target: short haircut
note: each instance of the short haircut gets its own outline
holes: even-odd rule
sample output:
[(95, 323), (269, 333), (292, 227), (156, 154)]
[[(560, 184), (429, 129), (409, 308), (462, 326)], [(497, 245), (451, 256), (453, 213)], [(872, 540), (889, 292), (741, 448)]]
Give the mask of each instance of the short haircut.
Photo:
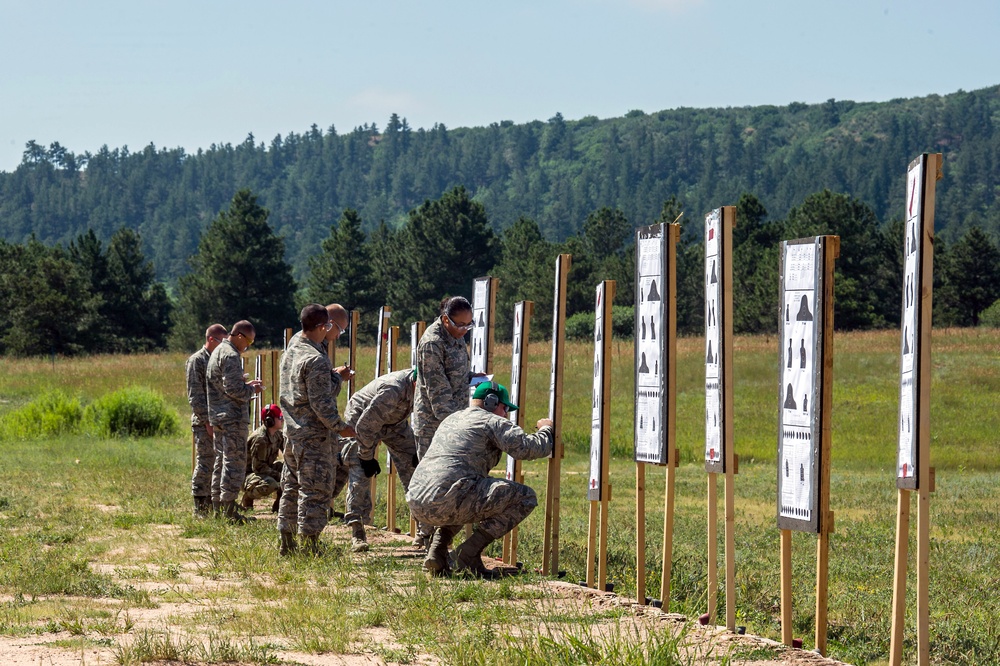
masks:
[(466, 298), (461, 296), (445, 297), (441, 302), (440, 307), (440, 314), (446, 315), (450, 318), (454, 315), (463, 312), (472, 312), (472, 306)]
[(241, 320), (232, 326), (231, 331), (231, 335), (241, 334), (247, 337), (254, 336), (256, 335), (254, 326), (249, 320)]
[(327, 310), (324, 306), (314, 303), (312, 303), (305, 306), (300, 313), (300, 320), (303, 331), (309, 331), (323, 325), (329, 321), (329, 316)]
[(339, 325), (342, 321), (343, 323), (342, 328), (346, 328), (349, 321), (348, 311), (341, 305), (335, 303), (326, 306), (330, 321), (337, 321)]
[(217, 323), (211, 325), (206, 329), (205, 336), (206, 340), (211, 337), (220, 340), (228, 335), (226, 328), (222, 325)]

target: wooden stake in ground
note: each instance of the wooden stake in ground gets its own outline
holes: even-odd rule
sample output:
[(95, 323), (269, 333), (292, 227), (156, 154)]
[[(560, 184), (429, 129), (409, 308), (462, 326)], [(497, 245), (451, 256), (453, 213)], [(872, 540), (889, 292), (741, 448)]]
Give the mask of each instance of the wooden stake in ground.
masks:
[[(410, 364), (411, 370), (417, 367), (417, 359), (416, 355), (419, 342), (426, 328), (426, 323), (423, 321), (416, 321), (411, 324), (411, 343)], [(409, 536), (414, 537), (417, 533), (417, 525), (416, 521), (411, 514), (410, 523)], [(410, 418), (411, 428), (413, 423), (412, 412)]]
[[(396, 482), (398, 476), (388, 448), (386, 448), (385, 474), (386, 482), (386, 531), (391, 532), (396, 532), (396, 511), (397, 489)], [(395, 372), (399, 367), (398, 343), (400, 334), (400, 326), (391, 326), (389, 330), (388, 349), (388, 372)]]
[[(589, 542), (587, 565), (587, 586), (604, 591), (607, 587), (608, 504), (611, 496), (611, 486), (609, 478), (610, 450), (610, 370), (612, 318), (611, 304), (615, 296), (616, 281), (606, 280), (597, 286), (595, 297), (594, 364), (593, 376), (590, 463), (590, 472), (587, 496), (591, 503)], [(595, 553), (595, 529), (599, 534), (599, 543)], [(597, 568), (597, 579), (595, 587), (594, 577), (595, 555)], [(599, 506), (599, 521), (596, 520)]]
[[(264, 405), (264, 397), (263, 390), (259, 393), (255, 393), (251, 401), (253, 413), (251, 422), (254, 430), (262, 424), (260, 413)], [(255, 355), (254, 366), (254, 379), (258, 381), (263, 381), (263, 360), (264, 352), (259, 352)]]
[(281, 352), (278, 350), (270, 350), (270, 359), (271, 373), (270, 377), (271, 395), (271, 404), (278, 404), (279, 370), (279, 360)]
[[(379, 309), (377, 330), (375, 370), (374, 375), (376, 379), (386, 373), (388, 368), (388, 350), (389, 320), (392, 310), (390, 306), (383, 306)], [(377, 475), (370, 477), (370, 490), (373, 512), (376, 503), (377, 485)], [(374, 446), (373, 458), (377, 458), (379, 441)], [(373, 516), (368, 516), (369, 524), (373, 524)]]
[[(349, 366), (353, 371), (357, 371), (357, 340), (359, 320), (359, 312), (355, 310), (349, 312), (348, 346), (349, 356)], [(355, 390), (355, 380), (356, 372), (352, 372), (348, 380), (348, 388), (347, 395), (348, 399), (352, 396)]]
[(890, 664), (896, 666), (902, 662), (905, 614), (910, 492), (916, 489), (918, 498), (917, 553), (917, 659), (919, 666), (929, 665), (929, 498), (934, 489), (934, 471), (929, 464), (930, 442), (931, 334), (934, 222), (936, 181), (941, 178), (942, 154), (924, 154), (911, 162), (908, 168), (906, 196), (906, 221), (904, 227), (904, 273), (901, 327), (900, 401), (897, 448), (897, 475), (898, 501), (890, 650)]
[(736, 587), (735, 582), (735, 519), (734, 478), (737, 466), (733, 437), (733, 306), (732, 283), (732, 230), (736, 222), (735, 207), (726, 206), (714, 210), (705, 217), (705, 323), (706, 328), (705, 369), (706, 412), (705, 465), (708, 476), (707, 506), (708, 522), (708, 569), (707, 574), (708, 596), (708, 613), (711, 623), (716, 619), (718, 586), (717, 545), (717, 477), (723, 473), (725, 480), (725, 516), (726, 627), (735, 632)]
[(645, 500), (645, 464), (666, 465), (660, 604), (669, 610), (674, 506), (674, 473), (677, 462), (675, 442), (676, 386), (676, 250), (680, 235), (679, 224), (659, 224), (636, 229), (634, 356), (635, 387), (634, 436), (634, 459), (636, 463), (636, 524), (637, 528), (636, 565), (637, 578), (636, 597), (638, 603), (647, 604), (646, 587)]
[(839, 236), (818, 236), (780, 243), (780, 341), (777, 522), (781, 535), (781, 608), (783, 641), (791, 646), (791, 530), (817, 532), (817, 559), (815, 645), (820, 654), (826, 652), (829, 535), (833, 530), (834, 515), (829, 509), (829, 490), (833, 365), (833, 308), (834, 262), (839, 255)]
[(284, 339), (283, 350), (286, 349), (293, 335), (293, 328), (284, 328)]
[[(530, 301), (520, 301), (514, 305), (514, 319), (512, 341), (511, 384), (509, 388), (511, 397), (520, 409), (510, 412), (509, 417), (512, 422), (523, 429), (526, 425), (525, 408), (527, 385), (528, 350), (530, 326), (534, 303)], [(510, 566), (515, 566), (517, 561), (518, 537), (518, 525), (513, 528), (503, 539), (503, 562)], [(523, 483), (524, 479), (521, 467), (521, 462), (507, 455), (506, 460), (506, 480)]]
[(553, 315), (552, 356), (551, 361), (548, 417), (554, 422), (554, 452), (548, 462), (546, 484), (542, 571), (543, 575), (558, 574), (558, 563), (561, 461), (563, 456), (562, 421), (563, 366), (564, 362), (567, 279), (572, 264), (572, 254), (561, 254), (556, 257)]

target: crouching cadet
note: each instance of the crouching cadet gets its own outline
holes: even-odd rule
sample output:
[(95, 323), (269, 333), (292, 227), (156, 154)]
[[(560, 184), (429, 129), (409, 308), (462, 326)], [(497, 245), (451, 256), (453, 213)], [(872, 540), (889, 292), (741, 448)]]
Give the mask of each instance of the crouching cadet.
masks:
[(436, 529), (424, 565), (425, 569), (436, 574), (449, 574), (451, 568), (448, 558), (448, 546), (463, 524), (478, 523), (472, 534), (454, 553), (455, 571), (468, 571), (478, 576), (492, 578), (495, 574), (482, 563), (481, 555), (485, 547), (523, 521), (537, 505), (536, 494), (530, 487), (501, 478), (489, 477), (490, 470), (497, 465), (503, 451), (517, 460), (529, 460), (552, 455), (554, 437), (551, 419), (542, 419), (537, 422), (538, 432), (530, 436), (507, 419), (507, 413), (518, 408), (510, 400), (508, 389), (494, 382), (484, 382), (476, 388), (470, 406), (447, 417), (440, 425), (426, 453), (412, 476), (406, 498), (415, 518), (430, 524), (443, 526)]
[(251, 434), (247, 442), (248, 460), (241, 504), (244, 509), (252, 509), (254, 501), (276, 493), (276, 498), (272, 507), (272, 512), (277, 513), (281, 492), (280, 481), (283, 464), (277, 460), (279, 453), (285, 449), (285, 439), (282, 430), (284, 422), (282, 413), (278, 405), (268, 404), (261, 411), (262, 425)]
[(413, 406), (416, 370), (407, 369), (393, 372), (380, 376), (352, 395), (345, 411), (344, 420), (354, 428), (356, 436), (345, 441), (342, 453), (343, 468), (347, 473), (338, 472), (334, 496), (347, 484), (346, 521), (352, 528), (352, 551), (363, 552), (369, 549), (363, 523), (371, 518), (372, 506), (369, 478), (381, 472), (380, 464), (374, 457), (376, 446), (380, 441), (386, 445), (405, 491), (409, 488), (410, 480), (417, 463), (417, 451), (413, 432), (408, 419)]

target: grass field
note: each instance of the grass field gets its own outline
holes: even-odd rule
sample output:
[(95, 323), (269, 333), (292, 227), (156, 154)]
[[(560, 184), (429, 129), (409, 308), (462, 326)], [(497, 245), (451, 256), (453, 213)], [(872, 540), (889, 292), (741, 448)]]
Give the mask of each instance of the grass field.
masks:
[[(0, 432), (0, 525), (4, 531), (0, 568), (0, 636), (67, 630), (82, 644), (109, 641), (146, 611), (197, 598), (199, 613), (171, 615), (162, 632), (137, 631), (134, 642), (113, 647), (120, 663), (136, 663), (148, 655), (172, 655), (194, 660), (268, 663), (280, 645), (307, 653), (370, 650), (391, 661), (407, 661), (420, 651), (451, 663), (582, 663), (595, 638), (586, 630), (592, 620), (539, 598), (531, 575), (499, 583), (428, 581), (410, 563), (383, 556), (357, 561), (341, 548), (324, 560), (295, 559), (292, 567), (277, 557), (272, 522), (259, 522), (243, 529), (189, 519), (190, 437), (110, 441), (82, 436), (6, 442)], [(1000, 585), (997, 484), (1000, 376), (1000, 332), (976, 329), (934, 331), (931, 465), (937, 468), (937, 490), (932, 496), (931, 602), (932, 654), (935, 663), (1000, 664), (1000, 614), (995, 591)], [(830, 558), (830, 656), (854, 663), (880, 663), (888, 651), (896, 491), (893, 477), (898, 396), (898, 332), (838, 334), (835, 346), (831, 507), (837, 517)], [(774, 338), (750, 337), (736, 339), (735, 438), (742, 465), (736, 480), (737, 618), (750, 632), (777, 638), (779, 571), (775, 503), (778, 343)], [(706, 610), (706, 476), (701, 463), (704, 414), (702, 340), (682, 339), (679, 344), (677, 439), (682, 462), (677, 474), (672, 610), (694, 616)], [(0, 361), (0, 417), (55, 387), (87, 403), (128, 383), (156, 389), (186, 418), (182, 354)], [(585, 577), (588, 503), (586, 497), (591, 345), (573, 344), (566, 364), (560, 565), (571, 582)], [(634, 469), (632, 450), (632, 346), (616, 340), (613, 346), (612, 452), (609, 576), (621, 594), (632, 594), (635, 582)], [(815, 572), (815, 536), (794, 534), (795, 634), (811, 644)], [(662, 469), (647, 468), (647, 595), (658, 598), (663, 486)], [(531, 347), (526, 414), (531, 424), (547, 410), (549, 347), (537, 343)], [(540, 565), (543, 514), (537, 510), (522, 525), (520, 556), (528, 569)], [(556, 654), (539, 627), (555, 624), (575, 637), (579, 655)], [(525, 463), (526, 481), (544, 498), (545, 462)], [(621, 663), (642, 663), (627, 648), (635, 637), (611, 637)], [(501, 382), (509, 375), (510, 348), (497, 349), (495, 370)], [(358, 377), (373, 377), (373, 350), (363, 349)], [(914, 585), (911, 574), (907, 655), (912, 658)], [(184, 628), (208, 627), (209, 641), (190, 642)], [(645, 644), (670, 653), (669, 636), (657, 636)], [(380, 489), (375, 522), (384, 524), (384, 489)], [(518, 649), (508, 639), (512, 633), (532, 637)], [(391, 632), (395, 642), (370, 638), (380, 628)]]

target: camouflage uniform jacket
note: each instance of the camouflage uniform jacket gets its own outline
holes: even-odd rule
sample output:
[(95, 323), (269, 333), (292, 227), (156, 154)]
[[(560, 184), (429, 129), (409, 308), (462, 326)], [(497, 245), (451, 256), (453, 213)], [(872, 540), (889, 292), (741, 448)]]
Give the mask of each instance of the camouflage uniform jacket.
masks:
[(553, 450), (554, 432), (551, 426), (542, 427), (537, 433), (529, 435), (509, 420), (476, 406), (471, 406), (446, 418), (440, 425), (429, 448), (411, 478), (407, 500), (423, 505), (433, 505), (456, 483), (464, 480), (486, 477), (499, 461), (503, 451), (518, 460), (529, 460), (549, 456)]
[(192, 409), (191, 426), (205, 425), (209, 423), (209, 417), (207, 395), (207, 381), (206, 376), (207, 366), (210, 354), (207, 348), (203, 347), (192, 355), (186, 360), (185, 369), (188, 401)]
[(448, 416), (469, 406), (469, 395), (470, 363), (468, 350), (463, 338), (454, 338), (448, 333), (440, 317), (428, 327), (418, 343), (416, 361), (418, 371), (413, 408), (413, 428), (416, 435), (427, 437), (433, 435), (439, 424)]
[(253, 388), (246, 384), (240, 353), (232, 342), (227, 339), (221, 342), (212, 353), (208, 361), (206, 374), (209, 417), (211, 424), (249, 424), (249, 409), (248, 404), (254, 393)]
[(280, 478), (280, 469), (274, 465), (279, 453), (284, 450), (285, 440), (284, 435), (281, 429), (277, 429), (273, 433), (269, 433), (266, 426), (262, 425), (253, 431), (247, 441), (248, 456), (246, 474), (254, 473), (262, 477)]
[(376, 445), (384, 436), (385, 431), (394, 430), (401, 426), (402, 431), (410, 427), (407, 421), (413, 406), (415, 386), (412, 377), (412, 368), (386, 374), (377, 378), (352, 395), (345, 411), (344, 420), (351, 424), (357, 432), (356, 438), (359, 444), (358, 454), (361, 459), (368, 460), (373, 457)]
[(331, 433), (336, 434), (346, 426), (338, 412), (337, 399), (342, 383), (341, 377), (333, 372), (326, 352), (319, 343), (314, 343), (300, 331), (293, 336), (282, 356), (280, 370), (279, 401), (285, 420), (284, 431), (286, 438), (301, 441), (327, 438)]

